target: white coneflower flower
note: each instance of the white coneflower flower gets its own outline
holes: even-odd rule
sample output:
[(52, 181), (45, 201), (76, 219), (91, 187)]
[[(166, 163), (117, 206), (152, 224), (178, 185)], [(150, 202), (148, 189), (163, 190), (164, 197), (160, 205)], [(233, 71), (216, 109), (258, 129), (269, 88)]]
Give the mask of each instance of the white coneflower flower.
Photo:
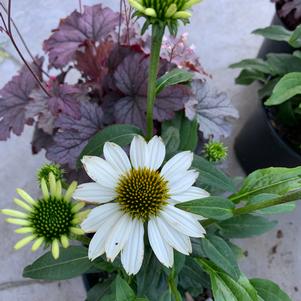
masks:
[(193, 153), (188, 151), (177, 154), (160, 169), (165, 157), (165, 146), (161, 138), (154, 136), (148, 144), (141, 136), (136, 136), (133, 140), (130, 147), (130, 161), (124, 150), (119, 146), (110, 142), (104, 144), (104, 158), (86, 156), (82, 160), (87, 173), (95, 182), (80, 185), (73, 195), (75, 199), (102, 204), (91, 211), (88, 217), (81, 225), (85, 232), (96, 233), (90, 243), (89, 248), (89, 258), (93, 260), (105, 253), (109, 261), (113, 261), (121, 251), (121, 261), (128, 274), (137, 274), (142, 264), (144, 253), (144, 224), (147, 223), (148, 238), (151, 246), (159, 261), (167, 267), (172, 267), (174, 262), (173, 249), (187, 255), (193, 251), (189, 237), (204, 237), (205, 231), (199, 222), (197, 216), (174, 207), (176, 203), (207, 197), (208, 193), (200, 188), (192, 186), (198, 177), (198, 172), (189, 169), (193, 159)]
[(69, 239), (72, 234), (79, 235), (84, 234), (83, 230), (78, 227), (84, 216), (82, 212), (78, 212), (86, 205), (82, 202), (78, 202), (74, 203), (71, 201), (72, 195), (77, 187), (76, 181), (70, 185), (65, 194), (62, 193), (62, 186), (61, 181), (56, 181), (54, 174), (50, 172), (49, 177), (49, 190), (44, 177), (41, 180), (41, 188), (43, 195), (41, 199), (35, 200), (22, 189), (17, 189), (17, 192), (23, 200), (17, 198), (13, 201), (25, 211), (20, 211), (8, 209), (3, 209), (0, 212), (11, 217), (6, 219), (6, 222), (22, 226), (14, 232), (21, 234), (26, 234), (27, 236), (16, 243), (15, 247), (16, 251), (33, 241), (32, 251), (36, 251), (44, 244), (47, 246), (51, 245), (52, 254), (56, 260), (59, 256), (59, 248), (60, 244), (66, 249), (69, 245)]

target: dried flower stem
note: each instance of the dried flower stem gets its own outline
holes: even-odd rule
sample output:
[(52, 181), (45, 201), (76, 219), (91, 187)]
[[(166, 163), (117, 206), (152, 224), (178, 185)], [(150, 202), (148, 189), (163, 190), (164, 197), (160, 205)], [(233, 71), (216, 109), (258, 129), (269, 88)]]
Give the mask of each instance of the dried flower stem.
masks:
[[(22, 35), (13, 18), (11, 18), (11, 22), (16, 32), (24, 47), (30, 57), (35, 65), (36, 65), (36, 67), (40, 69), (43, 74), (48, 77), (50, 77), (50, 75), (37, 64), (36, 59), (31, 52), (25, 40)], [(6, 14), (8, 13), (7, 9), (5, 7), (2, 3), (0, 3), (0, 7), (2, 7), (2, 8)]]
[(149, 141), (153, 135), (153, 114), (154, 106), (156, 98), (156, 88), (157, 78), (160, 60), (160, 54), (165, 27), (164, 25), (157, 23), (152, 25), (152, 42), (150, 59), (149, 72), (148, 82), (147, 105), (147, 135), (146, 137)]
[(45, 93), (47, 96), (51, 96), (47, 90), (44, 86), (42, 82), (39, 78), (35, 73), (23, 55), (16, 42), (11, 29), (12, 20), (11, 15), (11, 9), (12, 5), (11, 0), (8, 0), (8, 9), (6, 10), (3, 4), (4, 3), (0, 3), (2, 8), (7, 14), (7, 23), (5, 22), (2, 14), (0, 13), (4, 28), (3, 32), (8, 36), (15, 49), (23, 62), (28, 69), (31, 73), (41, 88)]
[(83, 1), (79, 0), (79, 12), (82, 13), (82, 2)]

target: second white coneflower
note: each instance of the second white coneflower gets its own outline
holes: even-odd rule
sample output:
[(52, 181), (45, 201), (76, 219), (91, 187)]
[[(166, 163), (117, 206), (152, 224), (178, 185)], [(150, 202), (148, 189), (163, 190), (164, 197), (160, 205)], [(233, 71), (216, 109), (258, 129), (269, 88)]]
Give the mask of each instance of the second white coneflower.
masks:
[(56, 181), (54, 174), (50, 172), (48, 181), (49, 183), (49, 189), (44, 177), (41, 180), (41, 189), (43, 193), (42, 198), (35, 200), (21, 188), (16, 191), (23, 200), (17, 198), (13, 201), (23, 210), (21, 211), (6, 209), (0, 210), (0, 212), (11, 217), (6, 219), (6, 222), (22, 226), (14, 232), (21, 234), (27, 235), (15, 244), (16, 251), (33, 241), (32, 251), (39, 249), (42, 245), (51, 246), (52, 255), (56, 260), (59, 256), (59, 248), (61, 244), (66, 249), (69, 245), (69, 240), (72, 234), (81, 235), (85, 233), (78, 227), (84, 216), (80, 211), (85, 204), (81, 202), (72, 202), (72, 195), (77, 186), (76, 181), (70, 185), (65, 194), (63, 194), (61, 180)]
[(105, 253), (109, 261), (113, 261), (121, 251), (121, 261), (128, 274), (135, 274), (139, 271), (142, 264), (144, 252), (144, 224), (147, 224), (148, 238), (151, 246), (159, 261), (167, 267), (172, 267), (174, 262), (173, 249), (188, 255), (192, 250), (190, 237), (203, 237), (206, 232), (198, 221), (198, 217), (175, 207), (177, 203), (203, 198), (209, 195), (206, 191), (193, 185), (198, 176), (197, 171), (189, 170), (193, 159), (193, 154), (188, 151), (179, 153), (172, 158), (160, 169), (165, 157), (165, 146), (161, 138), (154, 136), (148, 144), (141, 136), (136, 136), (133, 140), (130, 147), (130, 160), (122, 147), (108, 141), (104, 146), (104, 159), (97, 157), (84, 157), (82, 161), (87, 173), (95, 182), (80, 185), (73, 195), (75, 199), (102, 204), (91, 211), (89, 215), (82, 225), (82, 229), (86, 232), (96, 233), (89, 246), (89, 258), (93, 260)]

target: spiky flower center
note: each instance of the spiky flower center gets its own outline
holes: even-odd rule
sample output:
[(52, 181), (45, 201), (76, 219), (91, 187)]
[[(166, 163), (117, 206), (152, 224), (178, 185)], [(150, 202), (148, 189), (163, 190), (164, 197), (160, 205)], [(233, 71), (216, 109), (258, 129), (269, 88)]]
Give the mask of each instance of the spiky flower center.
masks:
[(31, 222), (31, 226), (34, 230), (34, 234), (38, 237), (43, 237), (46, 243), (51, 243), (55, 239), (59, 239), (63, 235), (70, 236), (70, 229), (73, 225), (72, 221), (76, 215), (72, 212), (72, 205), (70, 202), (66, 202), (63, 198), (57, 199), (53, 197), (49, 197), (48, 199), (42, 199), (37, 201), (30, 215), (29, 219)]
[(176, 3), (177, 9), (179, 12), (184, 6), (188, 0), (143, 0), (142, 2), (144, 7), (151, 8), (152, 8), (156, 11), (157, 15), (158, 18), (165, 19), (166, 13), (171, 5)]
[(120, 178), (116, 191), (118, 195), (116, 200), (120, 205), (122, 210), (127, 213), (133, 218), (136, 218), (145, 221), (149, 220), (150, 217), (158, 215), (163, 206), (167, 204), (169, 196), (168, 182), (161, 176), (159, 172), (148, 168), (141, 168), (137, 169), (133, 169)]

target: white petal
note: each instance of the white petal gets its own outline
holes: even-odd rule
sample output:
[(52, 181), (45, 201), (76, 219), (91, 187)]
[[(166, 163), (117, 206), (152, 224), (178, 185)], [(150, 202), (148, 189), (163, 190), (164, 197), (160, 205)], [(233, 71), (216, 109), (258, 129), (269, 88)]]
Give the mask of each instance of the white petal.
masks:
[(145, 166), (147, 159), (147, 144), (143, 137), (139, 136), (135, 136), (133, 139), (132, 143), (131, 141), (130, 152), (130, 157), (132, 165), (135, 169), (138, 169), (140, 167), (145, 167)]
[(116, 198), (116, 192), (111, 188), (105, 187), (97, 183), (92, 182), (94, 183), (87, 183), (79, 185), (73, 195), (73, 198), (77, 200), (81, 200), (89, 202), (104, 203), (111, 201)]
[(130, 234), (128, 241), (125, 245), (122, 251), (121, 256), (121, 261), (126, 271), (129, 275), (134, 275), (138, 273), (142, 265), (144, 254), (144, 227), (142, 222), (138, 220), (134, 220), (133, 223), (134, 223), (132, 231)]
[(110, 142), (106, 142), (103, 150), (105, 159), (115, 168), (118, 169), (121, 174), (127, 173), (131, 168), (130, 160), (129, 159), (125, 151), (118, 145), (114, 143)]
[(168, 181), (173, 175), (177, 175), (180, 174), (185, 171), (187, 171), (190, 167), (192, 163), (193, 159), (193, 153), (189, 151), (185, 151), (178, 154), (171, 158), (163, 167), (161, 171), (161, 175), (165, 177)]
[(151, 169), (156, 170), (160, 168), (164, 160), (166, 153), (166, 149), (163, 141), (161, 137), (155, 136), (148, 142), (147, 146), (148, 162), (147, 160), (146, 166), (150, 168)]
[(89, 259), (93, 260), (105, 253), (105, 245), (108, 238), (112, 229), (112, 228), (120, 218), (122, 214), (114, 214), (108, 218), (107, 218), (106, 222), (101, 226), (93, 237), (89, 245), (89, 249), (88, 254)]
[(169, 245), (181, 253), (188, 255), (192, 252), (192, 247), (190, 239), (188, 236), (183, 234), (179, 232), (170, 225), (163, 219), (159, 217), (157, 218), (156, 219), (157, 225), (160, 230), (161, 235), (162, 235)]
[(169, 182), (169, 192), (172, 196), (173, 195), (179, 194), (188, 190), (195, 182), (199, 175), (199, 173), (193, 170), (188, 170), (190, 171), (183, 172), (181, 177), (174, 181)]
[(129, 215), (125, 214), (117, 221), (117, 222), (113, 229), (112, 230), (106, 242), (105, 248), (107, 259), (113, 262), (116, 257), (123, 248), (124, 246), (127, 242), (129, 238), (129, 234), (131, 233), (133, 226), (133, 221)]
[(174, 256), (172, 247), (164, 240), (155, 221), (156, 220), (151, 219), (148, 223), (148, 236), (150, 244), (156, 256), (161, 263), (167, 267), (172, 267), (174, 262)]
[(171, 205), (166, 205), (162, 211), (161, 213), (161, 217), (165, 220), (178, 231), (182, 233), (191, 237), (204, 237), (205, 231), (205, 230), (197, 220), (194, 216), (189, 213), (179, 209)]
[(91, 210), (91, 211), (88, 216), (83, 222), (80, 227), (87, 233), (96, 232), (107, 220), (107, 219), (116, 214), (120, 217), (122, 214), (120, 210), (119, 209), (119, 205), (114, 203), (107, 204), (99, 206)]
[(82, 162), (86, 171), (90, 178), (91, 178), (96, 182), (106, 187), (114, 189), (116, 187), (120, 174), (118, 170), (114, 169), (112, 165), (103, 159), (99, 157), (91, 156), (87, 156), (83, 157)]
[(207, 197), (211, 196), (210, 195), (207, 191), (198, 187), (191, 186), (188, 190), (178, 194), (172, 194), (171, 197), (174, 200), (178, 202), (185, 202), (199, 199)]

